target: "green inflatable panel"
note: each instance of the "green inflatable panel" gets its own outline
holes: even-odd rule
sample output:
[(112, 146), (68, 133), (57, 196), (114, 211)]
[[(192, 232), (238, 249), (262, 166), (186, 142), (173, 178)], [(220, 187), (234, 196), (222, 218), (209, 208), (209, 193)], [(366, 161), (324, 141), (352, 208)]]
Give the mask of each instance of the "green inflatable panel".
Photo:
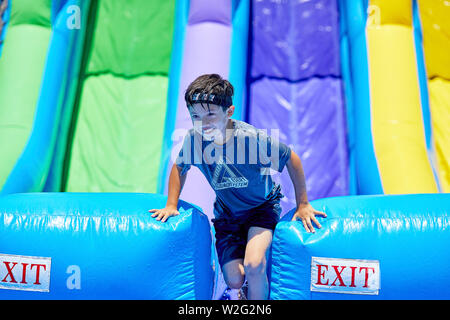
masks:
[(51, 28), (51, 0), (9, 0), (12, 3), (11, 12), (10, 26), (23, 24), (36, 25)]
[(172, 43), (175, 1), (129, 0), (125, 2), (113, 0), (103, 0), (98, 2), (98, 6), (92, 42), (86, 69), (78, 112), (75, 123), (71, 150), (67, 162), (68, 166), (64, 191), (73, 192), (157, 192), (157, 184), (167, 105), (168, 76)]
[(99, 4), (92, 50), (88, 67), (87, 73), (99, 73), (110, 72), (117, 75), (130, 76), (140, 75), (144, 73), (161, 74), (167, 74), (169, 70), (172, 42), (174, 18), (174, 0), (155, 1), (143, 0), (127, 0), (126, 2), (114, 0), (101, 0)]
[[(20, 24), (22, 25), (10, 25), (0, 61), (0, 145), (3, 152), (0, 161), (0, 189), (2, 188), (8, 176), (22, 152), (28, 139), (32, 126), (42, 78), (51, 31), (50, 28), (34, 25)], [(16, 0), (13, 3), (19, 3), (22, 1)]]
[(75, 132), (70, 161), (66, 191), (71, 192), (156, 192), (157, 179), (164, 126), (166, 98), (168, 78), (163, 76), (143, 76), (132, 79), (126, 79), (109, 75), (91, 76), (85, 81)]

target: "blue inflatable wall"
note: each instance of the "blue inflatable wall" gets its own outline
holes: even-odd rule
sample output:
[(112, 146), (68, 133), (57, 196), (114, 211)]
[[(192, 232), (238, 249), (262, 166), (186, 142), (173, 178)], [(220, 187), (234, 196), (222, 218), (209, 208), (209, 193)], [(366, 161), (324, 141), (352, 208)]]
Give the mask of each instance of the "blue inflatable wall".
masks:
[[(450, 241), (450, 194), (419, 194), (413, 195), (378, 196), (352, 196), (322, 199), (312, 202), (313, 208), (327, 213), (327, 218), (319, 218), (322, 228), (316, 230), (315, 234), (305, 232), (301, 222), (291, 222), (293, 211), (285, 215), (275, 230), (272, 250), (271, 299), (397, 299), (450, 299), (450, 252), (448, 248)], [(378, 288), (369, 288), (373, 284), (377, 284)]]
[[(211, 299), (213, 286), (213, 272), (211, 264), (211, 233), (207, 217), (190, 204), (180, 201), (179, 206), (180, 215), (171, 218), (165, 223), (157, 221), (148, 214), (148, 209), (164, 207), (167, 198), (159, 195), (132, 193), (29, 193), (7, 195), (0, 198), (0, 288), (20, 290), (0, 290), (0, 299), (205, 299)], [(19, 289), (35, 290), (48, 289), (43, 291), (27, 291)], [(50, 276), (46, 284), (44, 278)], [(38, 265), (48, 263), (47, 267)]]

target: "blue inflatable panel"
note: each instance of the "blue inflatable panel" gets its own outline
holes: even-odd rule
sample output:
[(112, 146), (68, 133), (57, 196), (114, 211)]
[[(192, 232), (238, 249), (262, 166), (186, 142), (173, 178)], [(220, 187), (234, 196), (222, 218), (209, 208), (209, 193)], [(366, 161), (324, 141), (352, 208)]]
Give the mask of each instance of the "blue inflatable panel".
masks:
[(413, 24), (415, 47), (419, 83), (423, 122), (428, 158), (432, 169), (438, 192), (442, 192), (442, 187), (438, 175), (436, 165), (437, 161), (436, 156), (436, 152), (434, 149), (432, 141), (433, 134), (431, 117), (430, 112), (428, 85), (428, 79), (425, 64), (425, 60), (423, 46), (423, 36), (421, 20), (417, 0), (413, 0)]
[[(339, 1), (340, 11), (345, 11), (346, 36), (348, 37), (348, 70), (350, 70), (351, 78), (350, 80), (345, 74), (345, 81), (351, 80), (351, 101), (353, 114), (347, 116), (351, 118), (349, 133), (351, 146), (353, 154), (350, 157), (351, 164), (357, 177), (357, 194), (362, 194), (367, 195), (384, 193), (379, 172), (377, 160), (375, 155), (372, 137), (370, 105), (370, 97), (369, 74), (366, 37), (365, 29), (367, 14), (368, 0), (357, 0), (353, 1)], [(347, 57), (344, 53), (343, 58)]]
[(211, 299), (213, 283), (213, 272), (211, 264), (211, 234), (208, 217), (187, 202), (179, 201), (180, 215), (170, 218), (164, 223), (152, 218), (149, 209), (165, 207), (167, 197), (155, 194), (133, 193), (23, 193), (7, 195), (0, 198), (0, 299), (170, 299)]
[(247, 108), (246, 103), (246, 97), (247, 87), (246, 80), (247, 60), (249, 27), (250, 9), (250, 1), (240, 0), (232, 0), (232, 38), (231, 43), (229, 81), (233, 84), (234, 89), (233, 104), (236, 107), (232, 118), (239, 120), (244, 120)]
[(276, 228), (272, 248), (271, 299), (311, 299), (315, 300), (330, 299), (408, 299), (450, 299), (450, 252), (448, 248), (450, 241), (450, 194), (415, 194), (417, 195), (367, 196), (351, 196), (322, 199), (310, 202), (314, 208), (327, 214), (327, 218), (317, 217), (323, 227), (314, 233), (307, 233), (299, 221), (291, 222), (293, 211), (285, 215)]
[(175, 12), (174, 27), (169, 75), (168, 91), (167, 98), (167, 109), (165, 121), (165, 126), (163, 142), (161, 153), (160, 168), (158, 175), (157, 193), (164, 193), (169, 171), (168, 167), (170, 162), (171, 150), (173, 146), (173, 142), (172, 135), (175, 129), (176, 117), (178, 106), (178, 98), (180, 82), (180, 77), (182, 68), (184, 47), (184, 43), (186, 27), (188, 21), (189, 9), (189, 0), (176, 0), (175, 5)]

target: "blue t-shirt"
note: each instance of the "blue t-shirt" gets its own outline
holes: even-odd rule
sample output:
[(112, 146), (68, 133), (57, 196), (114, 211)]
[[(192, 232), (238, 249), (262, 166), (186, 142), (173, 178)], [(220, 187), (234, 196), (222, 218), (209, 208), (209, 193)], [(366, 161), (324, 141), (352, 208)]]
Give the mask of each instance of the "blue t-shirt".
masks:
[(269, 136), (266, 130), (258, 129), (251, 125), (242, 121), (231, 119), (233, 126), (233, 134), (224, 145), (219, 145), (212, 141), (206, 140), (192, 128), (186, 135), (181, 149), (176, 160), (176, 164), (181, 170), (182, 176), (190, 169), (191, 165), (198, 167), (216, 193), (216, 200), (214, 205), (216, 219), (225, 211), (236, 216), (243, 212), (260, 205), (281, 195), (280, 186), (273, 182), (270, 170), (276, 170), (281, 172), (290, 158), (291, 150), (286, 144), (282, 143), (274, 135), (274, 129)]

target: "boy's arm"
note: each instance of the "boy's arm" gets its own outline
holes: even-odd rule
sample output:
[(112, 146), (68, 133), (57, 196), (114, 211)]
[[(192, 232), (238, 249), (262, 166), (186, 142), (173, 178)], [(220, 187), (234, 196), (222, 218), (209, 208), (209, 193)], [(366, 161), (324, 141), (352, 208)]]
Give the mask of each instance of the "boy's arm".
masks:
[(166, 208), (172, 208), (177, 209), (178, 201), (183, 187), (186, 179), (187, 173), (182, 176), (180, 175), (181, 171), (181, 169), (175, 164), (174, 163), (169, 177), (168, 193), (168, 197), (166, 205)]
[(297, 207), (296, 211), (292, 219), (294, 221), (300, 218), (307, 232), (315, 232), (311, 222), (312, 221), (316, 224), (318, 228), (322, 228), (320, 224), (315, 217), (315, 215), (320, 215), (326, 217), (326, 213), (315, 210), (309, 203), (307, 198), (305, 177), (301, 161), (298, 155), (291, 149), (291, 155), (286, 165), (291, 179), (294, 185)]
[(174, 163), (171, 172), (169, 176), (168, 196), (165, 208), (161, 209), (152, 209), (148, 211), (154, 214), (150, 215), (157, 218), (155, 220), (161, 220), (161, 222), (165, 222), (170, 216), (174, 216), (179, 215), (177, 208), (179, 197), (187, 176), (187, 173), (182, 176), (180, 175), (181, 169)]

